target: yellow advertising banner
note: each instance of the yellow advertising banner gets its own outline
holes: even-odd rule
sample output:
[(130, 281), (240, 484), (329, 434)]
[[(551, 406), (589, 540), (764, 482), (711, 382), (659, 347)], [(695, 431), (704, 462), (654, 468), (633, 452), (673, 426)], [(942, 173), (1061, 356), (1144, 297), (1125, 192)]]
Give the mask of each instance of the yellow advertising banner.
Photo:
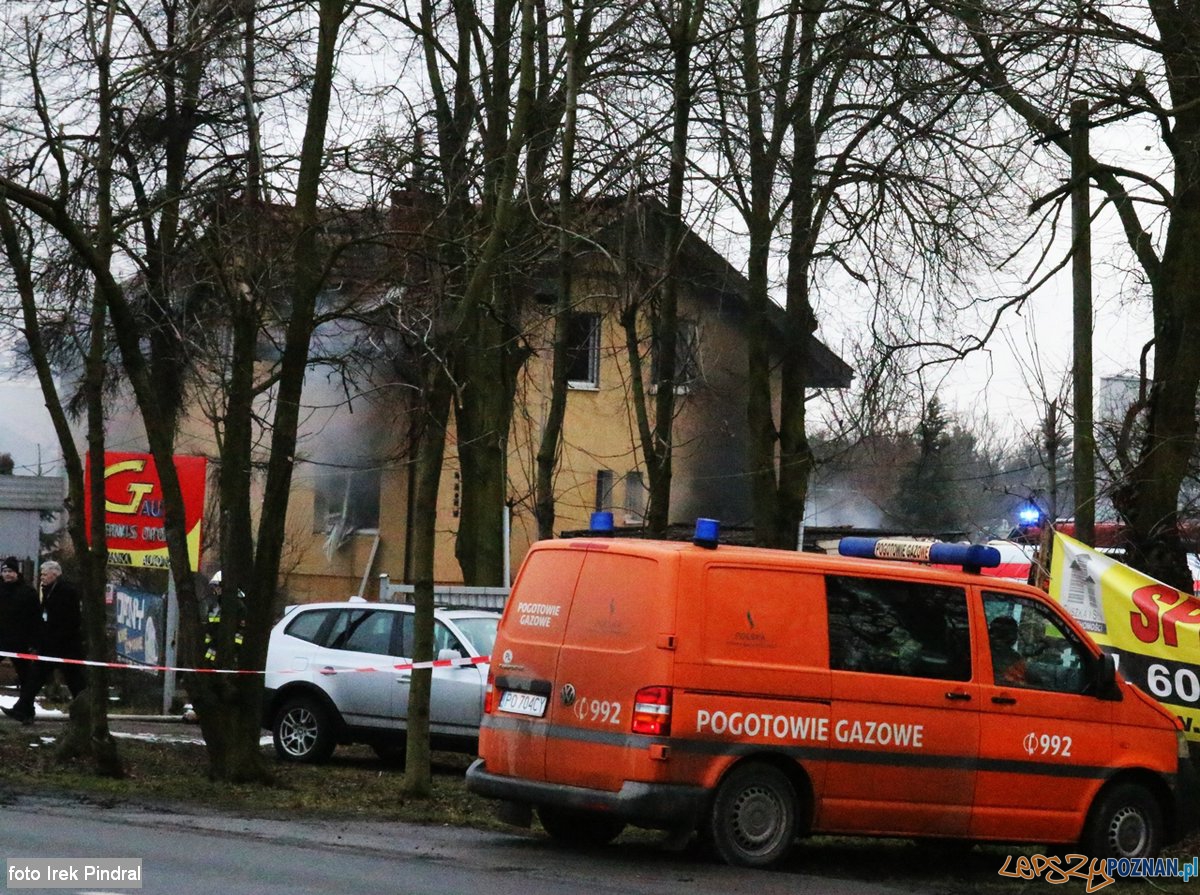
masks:
[(1167, 586), (1056, 531), (1050, 575), (1050, 595), (1061, 603), (1106, 651), (1113, 654), (1124, 677), (1179, 715), (1189, 740), (1200, 742), (1200, 598)]

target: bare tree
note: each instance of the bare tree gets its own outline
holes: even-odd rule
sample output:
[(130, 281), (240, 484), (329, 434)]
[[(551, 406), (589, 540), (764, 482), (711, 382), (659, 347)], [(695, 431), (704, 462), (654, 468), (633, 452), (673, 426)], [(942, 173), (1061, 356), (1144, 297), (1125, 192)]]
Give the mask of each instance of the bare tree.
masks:
[[(591, 32), (597, 4), (584, 2), (577, 13), (571, 0), (563, 0), (561, 13), (563, 38), (564, 76), (561, 92), (562, 128), (558, 186), (558, 290), (553, 325), (551, 390), (550, 401), (537, 452), (534, 503), (539, 538), (553, 538), (555, 515), (554, 475), (560, 455), (568, 389), (569, 315), (573, 306), (575, 277), (575, 226), (578, 219), (574, 186), (580, 90), (587, 75), (586, 64), (592, 48)], [(537, 199), (538, 191), (531, 186), (531, 200)], [(551, 89), (543, 78), (543, 90)]]
[[(45, 296), (39, 295), (34, 267), (38, 254), (33, 245), (48, 235), (34, 222), (17, 219), (7, 202), (0, 201), (0, 234), (18, 294), (26, 352), (34, 368), (62, 451), (68, 483), (67, 525), (82, 581), (84, 629), (88, 659), (104, 661), (108, 654), (104, 606), (107, 549), (103, 513), (93, 513), (89, 528), (82, 507), (104, 505), (104, 392), (109, 372), (105, 352), (105, 306), (98, 291), (86, 290), (91, 299), (82, 303), (88, 324), (83, 332), (68, 331), (47, 337), (43, 319), (46, 308)], [(90, 666), (88, 670), (88, 688), (72, 706), (68, 728), (57, 754), (61, 757), (89, 756), (98, 774), (123, 777), (124, 770), (115, 741), (108, 727), (108, 674), (104, 666)], [(54, 361), (79, 363), (78, 392), (86, 413), (87, 469), (77, 448), (66, 405), (54, 375)], [(71, 343), (71, 357), (56, 356), (52, 343), (64, 337)], [(65, 327), (74, 316), (74, 301), (62, 308)]]
[(683, 238), (687, 226), (683, 216), (687, 182), (694, 96), (697, 90), (694, 59), (705, 23), (706, 0), (684, 0), (652, 7), (655, 23), (665, 39), (670, 112), (667, 147), (668, 163), (662, 219), (653, 223), (662, 233), (661, 277), (654, 285), (648, 314), (654, 362), (653, 420), (647, 414), (637, 337), (638, 303), (629, 304), (623, 317), (628, 343), (634, 401), (649, 482), (645, 520), (648, 533), (662, 537), (669, 523), (670, 497), (673, 468), (673, 431), (675, 423), (678, 361), (678, 310)]
[[(1166, 177), (1158, 169), (1140, 170), (1091, 158), (1087, 165), (1091, 183), (1103, 196), (1102, 213), (1114, 216), (1154, 312), (1153, 358), (1145, 398), (1145, 423), (1124, 479), (1113, 492), (1113, 503), (1128, 525), (1131, 563), (1161, 580), (1191, 589), (1178, 524), (1181, 485), (1196, 448), (1196, 400), (1200, 377), (1200, 360), (1190, 343), (1200, 309), (1192, 297), (1200, 262), (1192, 248), (1200, 228), (1200, 205), (1193, 200), (1200, 188), (1200, 154), (1195, 137), (1200, 121), (1191, 111), (1200, 97), (1200, 86), (1190, 74), (1200, 56), (1200, 22), (1190, 4), (1132, 3), (1058, 4), (1031, 3), (932, 3), (913, 4), (906, 12), (906, 21), (918, 25), (927, 52), (960, 76), (988, 92), (1065, 165), (1070, 156), (1069, 105), (1076, 98), (1091, 102), (1093, 130), (1136, 120), (1147, 123), (1169, 163)], [(1061, 201), (1070, 191), (1064, 187), (1047, 197)]]
[[(281, 358), (269, 381), (274, 399), (261, 505), (252, 517), (249, 435), (254, 417), (254, 347), (261, 327), (280, 320), (279, 307), (259, 300), (253, 280), (242, 273), (229, 320), (234, 359), (225, 408), (220, 479), (222, 552), (226, 605), (218, 641), (230, 670), (261, 670), (273, 608), (294, 458), (301, 389), (328, 255), (318, 237), (318, 213), (327, 124), (341, 28), (351, 4), (342, 0), (320, 0), (310, 12), (307, 4), (213, 4), (181, 0), (165, 4), (162, 15), (139, 18), (136, 10), (112, 5), (106, 8), (120, 35), (121, 53), (106, 61), (121, 65), (120, 89), (94, 91), (94, 115), (72, 123), (84, 132), (78, 136), (64, 127), (78, 97), (64, 90), (58, 103), (34, 106), (45, 125), (40, 139), (13, 140), (7, 157), (13, 163), (0, 181), (9, 202), (22, 206), (55, 230), (94, 278), (99, 301), (112, 317), (114, 338), (164, 490), (165, 534), (182, 610), (186, 642), (196, 643), (199, 615), (194, 576), (190, 575), (181, 493), (172, 458), (195, 328), (201, 322), (189, 302), (199, 234), (223, 222), (210, 215), (238, 185), (245, 185), (244, 201), (252, 210), (263, 208), (256, 190), (262, 174), (256, 127), (260, 100), (292, 95), (290, 86), (261, 94), (253, 65), (259, 51), (256, 29), (264, 22), (282, 43), (311, 26), (315, 34), (302, 102), (306, 119), (293, 175), (285, 182), (294, 196), (285, 219), (289, 244), (285, 322), (276, 328)], [(211, 774), (219, 779), (256, 780), (268, 777), (258, 746), (262, 682), (258, 675), (202, 675), (188, 681), (208, 744)], [(88, 60), (77, 56), (70, 29), (75, 17), (89, 17), (93, 4), (65, 5), (58, 14), (66, 37), (57, 49), (88, 98)], [(246, 644), (234, 651), (238, 594), (244, 594)], [(25, 75), (41, 97), (38, 58), (32, 53)], [(60, 161), (50, 171), (35, 161), (45, 154)], [(241, 139), (250, 150), (231, 155), (228, 145)], [(81, 196), (70, 191), (94, 182), (100, 187)], [(252, 239), (241, 244), (242, 257), (256, 250)], [(75, 147), (99, 145), (95, 159)], [(233, 263), (229, 276), (239, 278), (239, 264)], [(121, 188), (105, 189), (109, 178)]]
[[(969, 118), (970, 96), (946, 87), (905, 27), (888, 19), (889, 4), (800, 0), (770, 7), (749, 0), (720, 7), (715, 28), (727, 38), (713, 46), (716, 89), (707, 110), (707, 145), (722, 160), (712, 179), (742, 219), (747, 234), (750, 325), (748, 364), (750, 455), (758, 543), (794, 547), (813, 461), (806, 434), (810, 346), (817, 325), (816, 300), (825, 289), (856, 288), (870, 292), (881, 309), (908, 290), (919, 290), (928, 306), (940, 301), (986, 249), (975, 239), (990, 198), (982, 172), (1008, 151), (1002, 143), (987, 145), (984, 133), (958, 129)], [(780, 315), (773, 299), (781, 291), (784, 308)]]
[[(456, 552), (467, 583), (496, 583), (503, 567), (500, 513), (505, 504), (507, 444), (516, 374), (528, 354), (520, 341), (510, 271), (506, 264), (517, 215), (515, 204), (521, 157), (527, 145), (536, 82), (535, 57), (536, 16), (532, 1), (493, 3), (489, 11), (474, 3), (460, 3), (445, 11), (425, 0), (414, 17), (405, 10), (380, 10), (409, 28), (416, 40), (430, 94), (436, 181), (442, 192), (437, 224), (429, 230), (439, 238), (437, 296), (430, 313), (414, 474), (415, 502), (426, 510), (418, 514), (413, 534), (414, 656), (418, 661), (433, 658), (433, 580), (437, 493), (449, 413), (452, 405), (465, 488)], [(431, 672), (419, 669), (413, 673), (409, 706), (406, 788), (415, 793), (427, 793), (431, 787), (428, 732)]]

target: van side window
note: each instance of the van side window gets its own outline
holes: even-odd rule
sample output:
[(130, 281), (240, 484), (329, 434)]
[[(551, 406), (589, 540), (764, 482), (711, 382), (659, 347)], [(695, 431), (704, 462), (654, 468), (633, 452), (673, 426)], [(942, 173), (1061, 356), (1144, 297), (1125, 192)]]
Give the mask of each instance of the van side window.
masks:
[(1018, 687), (1068, 693), (1083, 693), (1089, 680), (1090, 656), (1071, 629), (1049, 610), (1035, 601), (1013, 595), (985, 591), (983, 597), (992, 666), (992, 679), (997, 686)]
[(966, 593), (960, 588), (916, 582), (828, 575), (826, 581), (829, 624), (830, 668), (836, 670), (962, 681), (971, 679), (970, 642)]

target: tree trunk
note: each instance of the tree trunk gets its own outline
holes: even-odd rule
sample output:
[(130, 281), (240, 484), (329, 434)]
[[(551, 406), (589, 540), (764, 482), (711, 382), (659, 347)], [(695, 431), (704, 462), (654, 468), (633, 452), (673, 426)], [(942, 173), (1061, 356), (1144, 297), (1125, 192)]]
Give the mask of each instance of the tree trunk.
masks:
[[(449, 380), (436, 358), (428, 362), (436, 366), (427, 371), (422, 394), (425, 400), (417, 437), (413, 481), (412, 580), (414, 584), (414, 661), (420, 662), (432, 660), (434, 621), (434, 574), (438, 497), (447, 433), (446, 428), (451, 400)], [(428, 796), (432, 789), (429, 731), (431, 680), (431, 670), (414, 670), (410, 683), (407, 728), (405, 791), (411, 795)]]
[[(520, 0), (516, 103), (510, 103), (511, 76), (510, 50), (504, 35), (511, 35), (504, 4), (496, 4), (491, 43), (493, 76), (492, 92), (483, 98), (489, 124), (484, 142), (484, 203), (478, 219), (484, 236), (453, 318), (453, 367), (459, 375), (460, 393), (455, 407), (459, 458), (463, 465), (462, 506), (456, 551), (467, 584), (499, 585), (504, 569), (502, 518), (507, 496), (507, 448), (516, 376), (528, 354), (515, 343), (518, 330), (512, 291), (501, 260), (508, 247), (516, 215), (514, 199), (519, 159), (527, 142), (535, 80), (534, 59), (535, 19), (532, 0)], [(459, 120), (445, 107), (438, 116), (448, 142), (461, 146), (470, 121)], [(448, 184), (461, 208), (470, 194), (470, 183)]]
[(1192, 577), (1186, 562), (1186, 550), (1179, 529), (1179, 494), (1197, 445), (1196, 404), (1200, 373), (1200, 356), (1194, 348), (1200, 335), (1200, 309), (1194, 299), (1195, 284), (1200, 281), (1200, 258), (1195, 257), (1194, 248), (1200, 238), (1200, 189), (1192, 188), (1173, 211), (1160, 283), (1155, 287), (1155, 370), (1149, 398), (1146, 426), (1137, 460), (1132, 470), (1114, 491), (1113, 503), (1129, 527), (1128, 562), (1151, 576), (1186, 592), (1192, 591)]
[(789, 238), (786, 300), (780, 383), (779, 470), (775, 525), (771, 546), (788, 549), (801, 549), (799, 530), (803, 520), (808, 482), (814, 463), (806, 432), (806, 399), (811, 339), (817, 327), (810, 299), (810, 281), (817, 233), (815, 204), (818, 138), (813, 120), (815, 39), (818, 13), (802, 10), (796, 64), (796, 92), (791, 127), (793, 143), (789, 173), (791, 193), (791, 232)]
[(490, 321), (485, 317), (476, 330), (474, 341), (480, 350), (460, 354), (459, 399), (455, 406), (458, 451), (462, 478), (462, 498), (456, 547), (456, 554), (466, 585), (501, 586), (505, 565), (502, 519), (507, 500), (508, 439), (515, 400), (516, 374), (526, 355), (515, 348), (515, 340), (501, 323)]
[[(568, 333), (568, 317), (572, 304), (574, 264), (574, 195), (572, 185), (574, 167), (579, 88), (587, 49), (580, 50), (579, 34), (571, 0), (563, 3), (564, 52), (566, 56), (564, 115), (562, 130), (562, 158), (558, 181), (558, 226), (559, 289), (555, 305), (552, 351), (551, 396), (536, 458), (535, 514), (539, 539), (553, 539), (555, 520), (554, 477), (562, 441), (568, 389), (567, 345)], [(583, 34), (586, 39), (590, 14), (585, 12)]]
[(767, 265), (770, 239), (769, 224), (758, 222), (750, 230), (750, 255), (748, 268), (747, 383), (748, 466), (753, 500), (754, 542), (760, 546), (772, 546), (777, 532), (778, 497), (775, 464), (777, 434), (773, 418), (770, 358), (770, 323), (768, 317), (770, 305)]

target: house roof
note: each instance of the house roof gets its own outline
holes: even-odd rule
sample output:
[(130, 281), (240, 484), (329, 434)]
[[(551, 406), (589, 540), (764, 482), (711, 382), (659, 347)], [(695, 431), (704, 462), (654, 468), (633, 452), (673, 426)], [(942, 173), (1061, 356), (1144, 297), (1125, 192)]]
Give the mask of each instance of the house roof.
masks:
[[(719, 252), (689, 226), (683, 234), (682, 251), (685, 260), (682, 276), (698, 295), (728, 312), (748, 313), (749, 280)], [(633, 213), (641, 235), (641, 259), (651, 267), (662, 265), (663, 235), (661, 222), (668, 213), (660, 201), (651, 197), (639, 197), (634, 200)], [(808, 385), (813, 388), (847, 388), (853, 377), (853, 370), (845, 361), (812, 334), (808, 345), (810, 363)], [(598, 200), (594, 205), (602, 219), (608, 218), (597, 238), (609, 251), (617, 251), (623, 228), (629, 224), (630, 203), (624, 198)], [(777, 338), (775, 350), (782, 351), (786, 310), (772, 302), (769, 313)]]
[(56, 511), (62, 509), (65, 492), (65, 479), (60, 477), (0, 475), (0, 510)]
[[(421, 252), (421, 234), (437, 214), (437, 199), (427, 194), (401, 189), (392, 194), (392, 206), (386, 219), (373, 212), (329, 213), (325, 226), (327, 233), (347, 239), (358, 235), (360, 242), (342, 251), (333, 273), (362, 288), (397, 276), (398, 257), (409, 251)], [(664, 205), (650, 196), (634, 199), (634, 216), (631, 220), (629, 201), (622, 197), (608, 197), (581, 202), (580, 217), (592, 216), (592, 225), (582, 220), (580, 226), (594, 230), (593, 240), (610, 252), (619, 253), (623, 232), (631, 222), (639, 229), (639, 259), (652, 269), (662, 261)], [(686, 259), (682, 276), (697, 297), (724, 313), (743, 315), (748, 313), (749, 280), (729, 261), (691, 228), (685, 228), (682, 250)], [(809, 388), (847, 388), (853, 377), (853, 368), (814, 335), (809, 336)], [(557, 255), (553, 252), (540, 264), (531, 265), (526, 274), (530, 293), (551, 301), (558, 288)], [(777, 355), (784, 350), (785, 309), (772, 302), (769, 313), (776, 338), (774, 348)]]

